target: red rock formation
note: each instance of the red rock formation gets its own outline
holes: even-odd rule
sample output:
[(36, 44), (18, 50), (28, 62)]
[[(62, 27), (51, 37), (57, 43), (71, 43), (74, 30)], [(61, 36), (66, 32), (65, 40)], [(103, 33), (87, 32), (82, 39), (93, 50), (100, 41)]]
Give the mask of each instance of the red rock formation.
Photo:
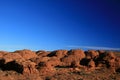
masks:
[(23, 59), (23, 57), (17, 53), (6, 53), (6, 55), (5, 53), (1, 59), (3, 59), (5, 62), (6, 63), (19, 59)]
[(18, 72), (21, 73), (26, 74), (24, 73), (31, 74), (38, 72), (37, 71), (36, 67), (35, 69), (36, 64), (35, 63), (28, 60), (26, 60), (18, 53), (14, 53), (16, 52), (12, 53), (7, 53), (4, 55), (3, 56), (1, 59), (3, 62), (1, 66), (3, 70), (13, 70)]
[(59, 66), (61, 63), (59, 59), (60, 58), (55, 57), (51, 57), (48, 61), (44, 62), (40, 62), (38, 66), (39, 72), (45, 75), (46, 74), (47, 74), (52, 72), (53, 74), (55, 70), (55, 66)]
[(103, 59), (106, 63), (108, 68), (109, 67), (112, 68), (110, 67), (115, 67), (115, 59), (116, 57), (114, 53), (112, 52), (107, 52), (106, 54), (105, 52), (105, 57)]
[(5, 54), (9, 53), (5, 51), (0, 51), (0, 58), (2, 58)]
[(69, 51), (66, 50), (59, 50), (55, 51), (55, 56), (58, 58), (64, 58), (62, 57), (67, 56), (67, 52)]
[(42, 57), (46, 57), (50, 52), (42, 50), (40, 50), (36, 52), (37, 56)]
[[(104, 77), (101, 78), (100, 77), (104, 71), (104, 73), (103, 75), (105, 75), (108, 69), (107, 76), (109, 72), (109, 77), (105, 78), (107, 80), (112, 80), (113, 78), (117, 80), (119, 80), (120, 76), (119, 78), (118, 76), (114, 78), (114, 76), (118, 75), (120, 72), (120, 57), (115, 55), (115, 53), (114, 52), (104, 51), (100, 51), (90, 50), (86, 52), (83, 51), (78, 49), (79, 50), (69, 50), (71, 51), (63, 50), (58, 50), (50, 52), (44, 51), (39, 51), (35, 52), (28, 50), (21, 50), (13, 52), (8, 52), (0, 51), (0, 79), (3, 80), (3, 79), (5, 80), (9, 79), (10, 80), (16, 80), (20, 79), (19, 76), (23, 76), (21, 78), (21, 80), (28, 80), (26, 79), (32, 80), (52, 80), (56, 79), (61, 80), (61, 79), (66, 80), (68, 79), (73, 80), (77, 80), (81, 79), (92, 80), (93, 76), (93, 74), (95, 74), (94, 76), (98, 76), (98, 78), (93, 78), (96, 79), (100, 78), (101, 79), (100, 80)], [(8, 76), (8, 72), (10, 71), (10, 76)], [(4, 72), (6, 76), (2, 75)], [(89, 74), (89, 76), (87, 76), (87, 74), (88, 72)], [(15, 72), (16, 73), (11, 73), (11, 72)], [(11, 78), (11, 74), (13, 74), (12, 76)], [(89, 72), (93, 73), (91, 74)], [(99, 74), (99, 77), (98, 75), (96, 74)], [(119, 55), (120, 55), (120, 54), (116, 54)], [(42, 76), (42, 79), (41, 78)]]
[(37, 69), (36, 68), (36, 64), (34, 62), (28, 61), (24, 61), (26, 62), (21, 62), (23, 63), (19, 64), (23, 66), (23, 72), (21, 73), (26, 74), (28, 75), (29, 74), (38, 74), (39, 73)]
[(37, 57), (36, 53), (30, 50), (19, 50), (14, 52), (17, 53), (21, 55), (24, 59), (30, 59), (36, 57)]
[(99, 53), (97, 51), (93, 50), (88, 50), (86, 53), (86, 58), (89, 59), (93, 59), (98, 57), (99, 55)]
[[(73, 50), (69, 51), (68, 55), (60, 60), (63, 62), (63, 66), (73, 66), (76, 65), (74, 66), (79, 66), (81, 64), (79, 64), (81, 59), (85, 58), (85, 56), (84, 51), (80, 50)], [(74, 65), (72, 65), (73, 63)], [(74, 63), (75, 63), (76, 64), (74, 64)]]
[(115, 70), (116, 72), (120, 72), (120, 57), (117, 57), (115, 60)]
[(88, 64), (88, 70), (93, 71), (91, 70), (95, 70), (95, 62), (91, 59), (89, 63)]

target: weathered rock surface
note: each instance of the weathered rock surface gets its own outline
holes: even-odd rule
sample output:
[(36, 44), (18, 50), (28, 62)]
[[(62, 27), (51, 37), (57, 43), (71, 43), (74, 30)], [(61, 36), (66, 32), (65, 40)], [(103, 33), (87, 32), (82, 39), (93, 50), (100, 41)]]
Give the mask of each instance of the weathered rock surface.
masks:
[(49, 54), (48, 55), (49, 57), (56, 56), (58, 58), (64, 58), (62, 57), (67, 56), (67, 52), (69, 51), (65, 50), (55, 50), (57, 51), (53, 51)]
[[(41, 50), (36, 52), (35, 51), (27, 50), (19, 50), (14, 52), (10, 52), (0, 51), (0, 80), (62, 80), (60, 79), (65, 80), (67, 79), (72, 80), (91, 80), (91, 76), (93, 76), (94, 73), (96, 77), (96, 73), (95, 72), (98, 71), (97, 74), (99, 74), (99, 78), (94, 78), (94, 80), (101, 80), (105, 74), (104, 75), (100, 75), (104, 72), (102, 71), (106, 71), (106, 74), (109, 73), (105, 79), (108, 80), (112, 80), (112, 79), (111, 75), (116, 76), (116, 80), (119, 80), (118, 76), (116, 75), (120, 74), (120, 56), (116, 56), (116, 55), (114, 52), (108, 51), (101, 51), (89, 50), (84, 52), (83, 50), (77, 49), (76, 49), (68, 51), (69, 50), (58, 50), (50, 52), (51, 51), (45, 51)], [(85, 77), (85, 73), (87, 76), (89, 73), (90, 76)], [(119, 55), (120, 55), (120, 54), (116, 54)]]
[(99, 55), (99, 53), (97, 51), (93, 50), (90, 50), (86, 51), (85, 55), (86, 53), (86, 58), (89, 59), (94, 59), (98, 57)]
[(38, 56), (37, 55), (35, 52), (34, 52), (30, 50), (19, 50), (14, 52), (17, 53), (21, 55), (24, 59), (30, 59)]
[[(76, 65), (74, 66), (79, 66), (81, 64), (79, 64), (81, 59), (85, 58), (85, 54), (84, 51), (80, 50), (70, 50), (68, 53), (68, 55), (62, 58), (61, 61), (63, 62), (63, 66), (73, 66)], [(72, 65), (73, 63), (74, 65)]]

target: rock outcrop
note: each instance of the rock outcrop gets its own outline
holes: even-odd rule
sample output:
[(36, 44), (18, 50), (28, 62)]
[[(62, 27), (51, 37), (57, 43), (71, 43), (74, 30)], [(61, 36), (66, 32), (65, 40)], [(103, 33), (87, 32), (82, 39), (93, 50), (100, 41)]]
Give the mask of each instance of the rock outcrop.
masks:
[(30, 50), (25, 50), (27, 49), (23, 50), (19, 50), (14, 52), (17, 53), (23, 57), (23, 58), (27, 60), (32, 58), (37, 57), (37, 54), (34, 52)]
[[(80, 65), (80, 59), (81, 61), (84, 57), (85, 59), (85, 55), (84, 51), (80, 50), (70, 50), (68, 53), (68, 55), (62, 58), (61, 61), (63, 62), (63, 66), (78, 66)], [(73, 65), (73, 64), (74, 64), (75, 65)]]
[[(97, 70), (106, 69), (107, 69), (111, 72), (108, 73), (113, 73), (115, 74), (120, 73), (120, 57), (118, 56), (113, 52), (109, 51), (105, 51), (89, 50), (84, 52), (83, 50), (77, 49), (75, 49), (71, 50), (58, 50), (50, 52), (51, 51), (45, 51), (41, 50), (34, 52), (36, 51), (26, 50), (19, 50), (14, 52), (10, 52), (0, 51), (0, 68), (3, 74), (3, 72), (5, 72), (9, 71), (16, 72), (14, 75), (18, 76), (16, 73), (17, 73), (22, 76), (23, 76), (24, 80), (26, 80), (29, 75), (30, 80), (42, 80), (43, 77), (43, 80), (51, 80), (53, 79), (58, 80), (54, 78), (48, 78), (48, 76), (52, 76), (59, 75), (59, 76), (63, 74), (67, 76), (68, 76), (68, 72), (70, 74), (78, 73), (76, 74), (85, 74), (81, 72), (83, 71), (88, 72), (93, 72)], [(16, 80), (16, 78), (12, 79), (9, 80)], [(9, 79), (10, 75), (8, 78), (6, 78), (4, 79)], [(119, 55), (118, 53), (117, 55)], [(3, 77), (2, 75), (1, 77)]]

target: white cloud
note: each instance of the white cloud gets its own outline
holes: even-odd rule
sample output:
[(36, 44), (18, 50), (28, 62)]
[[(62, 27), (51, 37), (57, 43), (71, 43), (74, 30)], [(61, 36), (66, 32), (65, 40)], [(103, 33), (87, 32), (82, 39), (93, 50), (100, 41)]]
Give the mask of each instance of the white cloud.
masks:
[(92, 49), (105, 50), (120, 50), (120, 48), (116, 48), (106, 47), (92, 46), (68, 46), (66, 47), (73, 48), (80, 48), (84, 49), (82, 48), (87, 49)]
[(20, 50), (18, 49), (23, 49), (27, 48), (27, 46), (17, 45), (0, 45), (0, 50), (11, 51)]

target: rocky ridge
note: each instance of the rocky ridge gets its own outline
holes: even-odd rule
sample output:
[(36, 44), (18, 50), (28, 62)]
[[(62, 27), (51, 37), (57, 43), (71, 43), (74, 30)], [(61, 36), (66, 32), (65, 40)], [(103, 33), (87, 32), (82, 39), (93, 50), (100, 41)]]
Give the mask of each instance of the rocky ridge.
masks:
[[(39, 50), (41, 51), (33, 51), (25, 49), (26, 50), (19, 50), (12, 52), (10, 52), (0, 51), (0, 75), (0, 80), (68, 80), (105, 80), (114, 80), (111, 78), (115, 78), (115, 80), (119, 80), (120, 77), (117, 76), (120, 75), (120, 53), (118, 52), (107, 51), (97, 50), (92, 50), (84, 51), (79, 49), (67, 50), (63, 50), (47, 51)], [(104, 72), (106, 74), (102, 75), (100, 75)], [(106, 76), (105, 76), (108, 72), (110, 74)], [(93, 78), (91, 79), (91, 77), (95, 77)]]

